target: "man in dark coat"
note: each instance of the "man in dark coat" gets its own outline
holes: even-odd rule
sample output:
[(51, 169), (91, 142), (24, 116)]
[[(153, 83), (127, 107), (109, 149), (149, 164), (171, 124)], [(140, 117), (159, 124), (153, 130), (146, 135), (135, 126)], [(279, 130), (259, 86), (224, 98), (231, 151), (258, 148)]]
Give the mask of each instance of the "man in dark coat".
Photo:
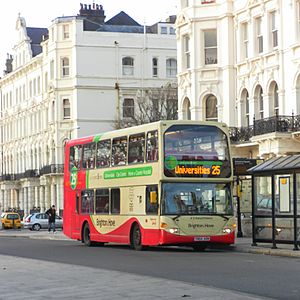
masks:
[(52, 227), (53, 233), (57, 232), (56, 231), (55, 226), (56, 212), (55, 205), (51, 205), (53, 206), (47, 210), (46, 213), (48, 216), (48, 232), (50, 233)]

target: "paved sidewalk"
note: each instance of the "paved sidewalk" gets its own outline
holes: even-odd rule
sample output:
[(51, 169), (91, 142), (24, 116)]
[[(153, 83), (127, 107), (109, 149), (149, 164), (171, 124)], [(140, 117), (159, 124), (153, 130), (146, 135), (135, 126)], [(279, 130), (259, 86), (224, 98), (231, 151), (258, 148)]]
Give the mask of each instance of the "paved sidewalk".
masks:
[[(300, 250), (296, 251), (293, 250), (293, 245), (277, 244), (277, 249), (272, 249), (272, 243), (258, 243), (257, 246), (252, 246), (252, 238), (236, 238), (236, 244), (231, 246), (228, 248), (234, 250), (232, 251), (251, 253), (256, 254), (273, 255), (278, 256), (293, 257), (300, 258)], [(21, 237), (37, 239), (61, 240), (65, 240), (74, 241), (65, 236), (62, 231), (57, 231), (54, 235), (52, 232), (48, 234), (47, 230), (35, 231), (24, 230), (24, 229), (19, 230), (15, 230), (11, 229), (12, 230), (0, 230), (0, 236), (17, 237)]]

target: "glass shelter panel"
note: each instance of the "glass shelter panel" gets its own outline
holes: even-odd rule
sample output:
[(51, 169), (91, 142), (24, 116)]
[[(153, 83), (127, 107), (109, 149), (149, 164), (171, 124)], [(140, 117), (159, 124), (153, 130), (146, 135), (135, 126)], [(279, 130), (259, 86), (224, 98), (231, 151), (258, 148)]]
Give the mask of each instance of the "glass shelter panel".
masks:
[(254, 211), (255, 215), (271, 215), (272, 213), (272, 189), (271, 191), (272, 183), (272, 178), (270, 177), (264, 176), (266, 177), (257, 177), (255, 178), (254, 191)]
[[(297, 215), (300, 216), (300, 173), (296, 175), (296, 191), (297, 207)], [(298, 222), (298, 228), (300, 228), (300, 219)], [(300, 230), (297, 232), (299, 232), (298, 241), (300, 238)]]
[(255, 221), (255, 232), (254, 232), (256, 240), (257, 239), (265, 239), (272, 240), (272, 219), (270, 218), (256, 218)]

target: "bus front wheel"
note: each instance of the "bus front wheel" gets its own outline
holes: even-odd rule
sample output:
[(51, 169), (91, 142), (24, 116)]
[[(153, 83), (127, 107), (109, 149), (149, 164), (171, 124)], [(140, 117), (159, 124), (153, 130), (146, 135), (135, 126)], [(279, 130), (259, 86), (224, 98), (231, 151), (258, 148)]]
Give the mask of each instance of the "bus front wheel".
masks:
[(84, 225), (83, 232), (83, 243), (87, 246), (89, 247), (93, 245), (92, 244), (90, 237), (90, 229), (88, 224), (87, 223)]
[(139, 251), (143, 249), (142, 242), (142, 236), (140, 228), (138, 224), (134, 224), (134, 225), (131, 232), (131, 247), (135, 250)]

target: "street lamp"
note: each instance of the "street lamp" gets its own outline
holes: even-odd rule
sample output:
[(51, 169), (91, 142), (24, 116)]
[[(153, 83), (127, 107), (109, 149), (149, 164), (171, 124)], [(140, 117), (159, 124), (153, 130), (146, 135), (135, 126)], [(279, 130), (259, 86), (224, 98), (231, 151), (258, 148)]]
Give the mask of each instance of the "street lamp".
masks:
[(76, 127), (70, 129), (69, 132), (69, 140), (73, 139), (72, 138), (72, 131), (80, 129), (80, 126), (76, 126)]

